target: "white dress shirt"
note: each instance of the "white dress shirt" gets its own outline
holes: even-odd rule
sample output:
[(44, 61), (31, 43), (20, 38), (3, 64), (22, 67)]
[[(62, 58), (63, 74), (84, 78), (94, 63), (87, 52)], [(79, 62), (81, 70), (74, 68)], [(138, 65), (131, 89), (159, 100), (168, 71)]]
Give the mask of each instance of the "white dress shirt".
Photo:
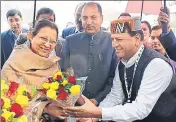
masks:
[[(119, 74), (118, 67), (117, 65), (115, 77), (113, 81), (113, 86), (111, 89), (111, 91), (106, 97), (100, 104), (99, 107), (102, 108), (102, 120), (111, 120), (119, 122), (129, 122), (137, 120), (140, 120), (148, 116), (151, 111), (162, 93), (165, 91), (169, 84), (171, 80), (173, 73), (173, 71), (170, 65), (163, 60), (159, 58), (155, 58), (149, 63), (144, 72), (140, 87), (136, 99), (131, 103), (127, 103), (123, 106), (122, 104), (124, 100), (124, 96), (121, 82), (119, 78)], [(136, 59), (139, 52), (139, 49), (138, 51), (128, 62), (124, 60), (122, 60), (122, 62), (125, 66), (127, 68), (133, 65), (134, 64)]]

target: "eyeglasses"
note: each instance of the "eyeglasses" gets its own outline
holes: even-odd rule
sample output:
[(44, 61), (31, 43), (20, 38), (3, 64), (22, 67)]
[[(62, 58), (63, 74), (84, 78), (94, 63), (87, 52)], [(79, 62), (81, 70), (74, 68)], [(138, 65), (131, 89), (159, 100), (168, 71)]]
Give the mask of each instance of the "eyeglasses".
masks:
[(51, 45), (56, 45), (58, 41), (53, 40), (46, 38), (48, 37), (36, 36), (44, 43), (50, 42), (48, 43)]

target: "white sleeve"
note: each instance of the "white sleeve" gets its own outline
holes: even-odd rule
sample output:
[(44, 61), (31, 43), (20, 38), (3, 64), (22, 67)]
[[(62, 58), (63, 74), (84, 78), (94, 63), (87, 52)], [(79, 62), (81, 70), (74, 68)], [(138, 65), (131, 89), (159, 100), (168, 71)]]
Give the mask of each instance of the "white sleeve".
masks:
[(99, 107), (102, 108), (102, 107), (105, 108), (114, 106), (119, 104), (123, 104), (122, 103), (124, 99), (124, 95), (123, 93), (121, 81), (120, 82), (119, 75), (118, 66), (117, 66), (114, 79), (113, 80), (113, 85), (110, 92), (105, 98), (102, 102), (101, 101)]
[(138, 93), (138, 95), (136, 98), (136, 100), (131, 103), (128, 103), (124, 105), (117, 105), (113, 107), (107, 108), (102, 108), (102, 119), (105, 120), (124, 121), (129, 121), (140, 120), (148, 116), (151, 111), (162, 93), (165, 91), (169, 84), (171, 80), (173, 73), (173, 71), (170, 65), (163, 60), (158, 58), (155, 58), (149, 63), (145, 70)]

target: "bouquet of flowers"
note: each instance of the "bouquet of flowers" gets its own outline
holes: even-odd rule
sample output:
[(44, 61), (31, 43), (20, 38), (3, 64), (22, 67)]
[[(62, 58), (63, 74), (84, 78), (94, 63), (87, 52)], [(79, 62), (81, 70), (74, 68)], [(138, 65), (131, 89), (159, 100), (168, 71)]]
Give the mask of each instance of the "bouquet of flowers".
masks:
[[(52, 77), (48, 77), (48, 81), (44, 82), (42, 86), (44, 87), (42, 89), (38, 89), (39, 92), (40, 90), (41, 95), (45, 96), (49, 99), (54, 100), (62, 104), (66, 104), (72, 106), (74, 106), (77, 100), (80, 96), (84, 89), (84, 87), (85, 81), (87, 77), (81, 77), (77, 78), (74, 76), (72, 75), (74, 74), (72, 70), (65, 72), (61, 72), (59, 71), (54, 73)], [(76, 119), (70, 117), (65, 120), (68, 122), (76, 122)]]
[[(24, 83), (24, 82), (23, 78), (20, 78), (18, 82), (15, 81), (5, 82), (5, 80), (1, 80), (1, 110), (1, 122), (36, 122), (43, 121), (44, 118), (40, 118), (43, 111), (42, 104), (42, 99), (46, 100), (53, 100), (57, 102), (60, 102), (63, 106), (66, 104), (72, 106), (74, 106), (77, 100), (82, 92), (84, 88), (84, 81), (85, 81), (87, 77), (81, 77), (77, 78), (73, 76), (73, 71), (71, 70), (66, 72), (61, 72), (59, 71), (54, 73), (52, 77), (45, 77), (46, 81), (46, 82), (43, 83), (41, 88), (37, 88), (36, 86), (29, 84)], [(76, 122), (76, 119), (70, 117), (65, 120), (68, 122)]]
[(13, 81), (8, 83), (5, 82), (5, 80), (1, 80), (1, 111), (1, 122), (29, 122), (27, 117), (26, 114), (27, 114), (25, 110), (29, 105), (31, 100), (32, 100), (35, 95), (36, 92), (35, 88), (32, 88), (31, 92), (30, 90), (29, 92), (26, 86)]

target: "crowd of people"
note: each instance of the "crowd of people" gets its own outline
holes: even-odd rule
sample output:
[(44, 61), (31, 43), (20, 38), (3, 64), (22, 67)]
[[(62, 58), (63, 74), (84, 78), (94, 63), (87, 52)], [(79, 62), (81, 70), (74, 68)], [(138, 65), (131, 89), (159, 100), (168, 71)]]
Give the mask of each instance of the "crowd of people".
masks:
[[(146, 21), (141, 22), (139, 17), (133, 17), (128, 13), (121, 13), (115, 24), (123, 23), (125, 25), (132, 21), (135, 25), (128, 25), (128, 27), (123, 26), (124, 31), (114, 32), (111, 26), (110, 32), (105, 31), (102, 26), (103, 20), (103, 15), (101, 5), (95, 2), (79, 3), (75, 10), (75, 26), (65, 28), (62, 32), (62, 37), (59, 37), (59, 33), (57, 25), (55, 23), (56, 17), (54, 11), (50, 8), (45, 7), (38, 10), (35, 23), (28, 31), (22, 27), (22, 17), (21, 12), (15, 9), (9, 10), (6, 15), (10, 30), (1, 33), (1, 77), (7, 81), (13, 81), (23, 77), (26, 83), (40, 87), (45, 80), (43, 76), (51, 76), (54, 71), (66, 71), (69, 67), (73, 68), (75, 74), (79, 77), (88, 76), (83, 93), (82, 99), (77, 101), (78, 106), (61, 108), (57, 103), (50, 101), (41, 102), (43, 107), (41, 118), (45, 118), (45, 122), (61, 121), (67, 117), (72, 116), (77, 118), (77, 121), (83, 122), (108, 121), (121, 121), (130, 122), (134, 121), (149, 122), (174, 122), (176, 119), (176, 110), (172, 111), (170, 116), (159, 116), (157, 109), (157, 104), (160, 108), (165, 107), (160, 105), (168, 105), (163, 103), (162, 98), (169, 94), (175, 94), (172, 90), (168, 90), (173, 82), (176, 81), (175, 76), (174, 78), (176, 67), (176, 38), (169, 24), (170, 20), (169, 8), (167, 15), (162, 7), (158, 19), (158, 25), (151, 27), (150, 23)], [(162, 30), (163, 22), (168, 24), (167, 33), (163, 33)], [(173, 103), (171, 99), (167, 99), (169, 103)], [(169, 105), (165, 108), (170, 110)], [(49, 118), (43, 116), (47, 114)]]

